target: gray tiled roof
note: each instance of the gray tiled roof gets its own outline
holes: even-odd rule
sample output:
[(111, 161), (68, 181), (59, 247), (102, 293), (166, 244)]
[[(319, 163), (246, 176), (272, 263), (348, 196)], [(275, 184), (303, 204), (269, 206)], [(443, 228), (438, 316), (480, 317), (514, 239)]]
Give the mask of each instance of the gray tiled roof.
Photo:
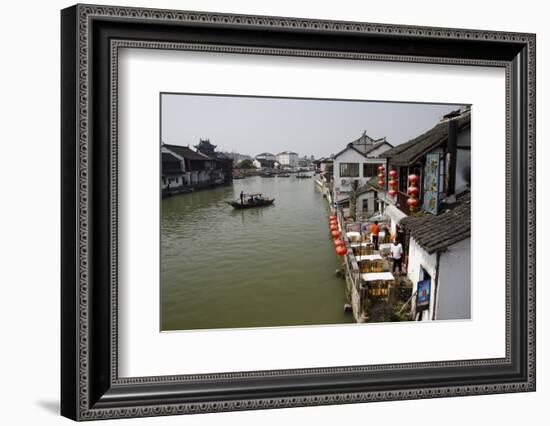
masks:
[(194, 151), (188, 147), (184, 146), (163, 144), (163, 146), (173, 152), (187, 159), (191, 160), (195, 160), (206, 161), (211, 160), (211, 158), (201, 153)]
[(172, 154), (166, 152), (162, 152), (162, 175), (170, 175), (179, 174), (183, 173), (180, 160)]
[(368, 154), (381, 146), (385, 144), (387, 144), (391, 147), (393, 146), (392, 145), (384, 139), (383, 140), (375, 141), (373, 144), (369, 145), (362, 145), (354, 144), (355, 147), (359, 150), (365, 154)]
[[(448, 136), (448, 123), (445, 121), (438, 124), (428, 131), (413, 139), (407, 142), (397, 146), (382, 153), (380, 156), (391, 160), (391, 165), (409, 165), (415, 163), (423, 156), (435, 148), (447, 142)], [(460, 132), (470, 127), (470, 112), (466, 112), (462, 116), (458, 118), (457, 130)]]
[(429, 213), (418, 217), (410, 216), (401, 220), (400, 225), (406, 230), (410, 232), (410, 234), (421, 247), (426, 250), (429, 254), (443, 250), (451, 245), (470, 237), (471, 233), (471, 199), (470, 192), (468, 191), (457, 197), (456, 203), (443, 209), (443, 211), (437, 215), (433, 215)]

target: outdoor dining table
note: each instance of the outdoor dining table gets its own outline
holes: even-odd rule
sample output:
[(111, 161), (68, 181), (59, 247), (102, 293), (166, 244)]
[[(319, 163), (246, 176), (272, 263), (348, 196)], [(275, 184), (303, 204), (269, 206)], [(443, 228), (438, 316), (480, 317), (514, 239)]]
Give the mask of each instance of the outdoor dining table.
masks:
[(383, 259), (381, 255), (379, 254), (369, 254), (371, 255), (366, 255), (356, 256), (356, 261), (358, 262), (367, 260), (368, 261), (382, 260)]
[(361, 247), (365, 247), (372, 246), (374, 245), (370, 242), (363, 242), (361, 243), (351, 243), (349, 246), (352, 248)]
[(373, 272), (369, 273), (363, 273), (361, 276), (364, 281), (392, 281), (395, 279), (392, 273), (390, 272)]
[(360, 232), (352, 231), (346, 233), (347, 238), (351, 240), (352, 241), (359, 240), (361, 235)]
[(388, 301), (390, 283), (384, 283), (388, 281), (394, 282), (394, 277), (392, 273), (388, 272), (371, 272), (361, 274), (362, 279), (366, 282), (367, 287), (361, 287), (368, 291), (369, 297), (381, 298)]

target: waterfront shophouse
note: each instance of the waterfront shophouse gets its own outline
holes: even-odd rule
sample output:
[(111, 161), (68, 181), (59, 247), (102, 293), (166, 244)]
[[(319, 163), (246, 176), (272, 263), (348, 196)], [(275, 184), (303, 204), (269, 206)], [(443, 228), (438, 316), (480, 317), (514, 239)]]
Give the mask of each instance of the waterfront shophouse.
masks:
[(364, 132), (362, 136), (356, 140), (347, 144), (346, 148), (339, 152), (333, 156), (333, 200), (338, 203), (344, 203), (348, 202), (353, 190), (357, 193), (359, 190), (364, 197), (358, 204), (358, 208), (363, 209), (364, 203), (368, 203), (371, 199), (372, 207), (364, 206), (369, 210), (374, 211), (374, 193), (368, 188), (364, 188), (368, 180), (378, 174), (378, 167), (382, 166), (386, 167), (387, 160), (380, 155), (393, 147), (385, 138), (376, 140), (370, 137)]
[[(206, 187), (212, 183), (211, 176), (211, 172), (216, 168), (216, 161), (205, 155), (186, 146), (163, 144), (161, 148), (162, 153), (168, 153), (180, 160), (183, 173), (183, 186), (194, 188)], [(163, 164), (163, 173), (164, 171), (164, 162)]]
[[(467, 107), (444, 116), (436, 126), (419, 136), (382, 154), (388, 163), (382, 187), (374, 178), (367, 184), (377, 191), (377, 197), (383, 205), (382, 209), (391, 222), (390, 232), (403, 243), (407, 275), (413, 283), (413, 292), (420, 296), (421, 304), (416, 307), (417, 319), (425, 320), (469, 318), (470, 312), (470, 111)], [(390, 193), (392, 187), (386, 178), (393, 172), (397, 181), (395, 195)], [(410, 179), (413, 175), (416, 184), (413, 198), (410, 190)], [(414, 198), (416, 206), (411, 210), (408, 200)]]

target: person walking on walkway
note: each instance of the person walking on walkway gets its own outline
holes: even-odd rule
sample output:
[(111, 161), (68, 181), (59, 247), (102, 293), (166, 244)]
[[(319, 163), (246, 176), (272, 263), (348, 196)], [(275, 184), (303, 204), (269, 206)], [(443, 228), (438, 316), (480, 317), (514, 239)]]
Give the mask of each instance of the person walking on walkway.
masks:
[(399, 272), (401, 275), (402, 271), (402, 266), (403, 248), (401, 243), (395, 238), (392, 245), (390, 249), (393, 262), (392, 272), (395, 273), (396, 269), (399, 268)]
[(240, 194), (240, 196), (241, 206), (244, 202), (244, 191), (241, 191)]
[(375, 250), (378, 250), (379, 229), (378, 223), (376, 220), (373, 225), (371, 227), (371, 237), (373, 245)]

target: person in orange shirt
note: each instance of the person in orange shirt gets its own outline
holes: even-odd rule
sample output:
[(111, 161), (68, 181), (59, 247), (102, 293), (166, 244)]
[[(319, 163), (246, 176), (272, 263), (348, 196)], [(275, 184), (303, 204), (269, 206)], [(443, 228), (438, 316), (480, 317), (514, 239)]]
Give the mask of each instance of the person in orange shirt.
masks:
[(373, 245), (375, 250), (378, 250), (378, 246), (379, 228), (378, 223), (376, 220), (373, 225), (371, 227), (371, 236)]

